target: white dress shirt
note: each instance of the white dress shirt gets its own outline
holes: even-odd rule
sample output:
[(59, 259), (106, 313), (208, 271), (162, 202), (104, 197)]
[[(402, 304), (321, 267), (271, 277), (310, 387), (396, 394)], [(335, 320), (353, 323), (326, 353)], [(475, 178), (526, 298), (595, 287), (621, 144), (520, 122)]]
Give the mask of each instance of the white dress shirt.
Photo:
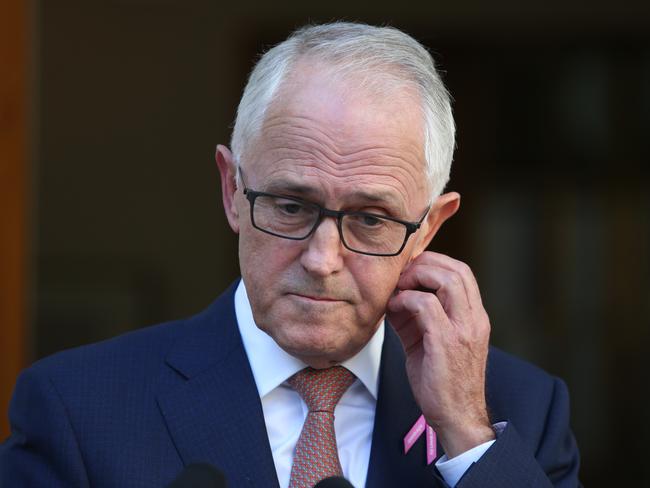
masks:
[[(308, 409), (303, 400), (285, 381), (308, 365), (287, 353), (277, 345), (273, 339), (256, 326), (244, 284), (242, 279), (235, 293), (235, 310), (239, 329), (261, 400), (267, 432), (280, 487), (288, 488), (294, 452)], [(339, 456), (344, 477), (356, 487), (364, 487), (368, 469), (378, 388), (380, 360), (384, 337), (384, 322), (359, 353), (341, 364), (357, 377), (341, 398), (335, 409), (334, 425)], [(490, 441), (474, 448), (450, 460), (443, 456), (435, 465), (447, 483), (453, 487), (472, 463), (478, 460), (494, 441)]]

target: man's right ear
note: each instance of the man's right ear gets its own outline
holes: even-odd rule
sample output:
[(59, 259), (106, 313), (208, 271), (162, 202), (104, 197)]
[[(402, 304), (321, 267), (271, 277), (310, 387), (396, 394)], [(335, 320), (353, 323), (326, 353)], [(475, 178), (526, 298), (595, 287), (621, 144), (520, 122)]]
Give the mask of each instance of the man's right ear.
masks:
[(235, 233), (239, 233), (239, 216), (236, 199), (237, 181), (236, 167), (234, 163), (234, 159), (230, 150), (225, 145), (217, 145), (215, 159), (219, 170), (221, 181), (222, 197), (225, 213), (228, 220), (229, 224)]

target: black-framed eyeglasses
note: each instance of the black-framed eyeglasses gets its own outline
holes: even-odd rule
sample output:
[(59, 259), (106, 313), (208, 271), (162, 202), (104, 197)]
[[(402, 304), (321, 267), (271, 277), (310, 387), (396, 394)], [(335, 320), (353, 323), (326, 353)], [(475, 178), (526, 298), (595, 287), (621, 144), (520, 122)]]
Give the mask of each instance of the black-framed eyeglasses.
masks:
[(406, 221), (383, 215), (365, 212), (334, 210), (328, 209), (317, 204), (294, 197), (252, 190), (247, 187), (240, 167), (239, 171), (243, 185), (243, 192), (250, 204), (250, 214), (253, 227), (268, 234), (291, 240), (304, 240), (313, 234), (325, 217), (331, 217), (336, 219), (341, 241), (346, 248), (357, 253), (374, 256), (396, 256), (402, 252), (410, 236), (418, 230), (430, 209), (430, 205), (418, 222)]

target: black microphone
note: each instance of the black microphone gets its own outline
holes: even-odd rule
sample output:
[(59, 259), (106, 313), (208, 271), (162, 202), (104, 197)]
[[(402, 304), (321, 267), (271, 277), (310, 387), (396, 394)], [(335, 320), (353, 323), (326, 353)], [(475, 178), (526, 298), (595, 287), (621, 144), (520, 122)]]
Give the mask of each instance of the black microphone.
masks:
[(350, 482), (344, 478), (340, 477), (329, 477), (318, 482), (313, 488), (354, 488)]
[(189, 464), (181, 473), (167, 488), (227, 488), (226, 478), (223, 473), (209, 464), (205, 463)]

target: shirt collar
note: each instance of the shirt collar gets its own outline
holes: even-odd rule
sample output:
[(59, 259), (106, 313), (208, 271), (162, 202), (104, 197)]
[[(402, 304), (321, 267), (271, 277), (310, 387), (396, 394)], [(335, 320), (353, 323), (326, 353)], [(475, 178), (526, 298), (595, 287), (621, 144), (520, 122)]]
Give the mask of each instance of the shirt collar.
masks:
[[(235, 310), (238, 326), (260, 397), (262, 398), (293, 375), (308, 366), (303, 362), (292, 356), (279, 347), (271, 337), (256, 326), (244, 282), (240, 280), (234, 298)], [(376, 332), (362, 350), (341, 364), (357, 377), (376, 400), (378, 388), (379, 369), (384, 338), (384, 321), (382, 321)]]

